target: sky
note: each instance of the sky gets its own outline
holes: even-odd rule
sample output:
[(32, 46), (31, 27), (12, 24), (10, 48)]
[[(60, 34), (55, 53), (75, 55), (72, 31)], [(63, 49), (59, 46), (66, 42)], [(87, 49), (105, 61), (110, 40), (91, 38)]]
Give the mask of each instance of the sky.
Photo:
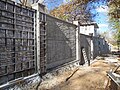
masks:
[(96, 10), (98, 13), (98, 14), (95, 18), (96, 23), (97, 22), (99, 27), (98, 31), (101, 33), (106, 32), (104, 31), (109, 31), (110, 30), (108, 20), (108, 14), (107, 16), (108, 11), (108, 7), (105, 5), (100, 5), (100, 6), (96, 8)]
[[(66, 1), (64, 0), (55, 0), (55, 3), (54, 0), (53, 0), (46, 0), (44, 1), (48, 3), (45, 3), (49, 11), (50, 10), (54, 9), (54, 8), (59, 6), (60, 5)], [(53, 1), (54, 3), (51, 2)]]

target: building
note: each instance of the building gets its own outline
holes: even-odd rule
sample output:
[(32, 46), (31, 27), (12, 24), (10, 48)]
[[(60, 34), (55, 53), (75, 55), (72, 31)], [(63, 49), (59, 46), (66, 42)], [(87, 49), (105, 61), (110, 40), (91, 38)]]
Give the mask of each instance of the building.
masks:
[[(81, 63), (79, 64), (84, 64), (85, 62), (87, 60), (94, 59), (98, 56), (104, 54), (109, 53), (109, 51), (108, 47), (109, 47), (107, 43), (104, 38), (99, 37), (98, 32), (97, 34), (97, 29), (99, 28), (97, 24), (98, 23), (93, 22), (89, 22), (85, 23), (82, 22), (82, 23), (78, 21), (74, 21), (73, 23), (77, 25), (78, 25), (78, 29), (76, 31), (76, 60), (80, 60)], [(86, 57), (86, 60), (85, 59)]]
[(93, 36), (97, 36), (98, 35), (97, 32), (98, 27), (99, 28), (97, 24), (98, 23), (92, 22), (88, 23), (80, 23), (80, 32), (81, 34), (90, 35), (91, 36), (92, 35)]

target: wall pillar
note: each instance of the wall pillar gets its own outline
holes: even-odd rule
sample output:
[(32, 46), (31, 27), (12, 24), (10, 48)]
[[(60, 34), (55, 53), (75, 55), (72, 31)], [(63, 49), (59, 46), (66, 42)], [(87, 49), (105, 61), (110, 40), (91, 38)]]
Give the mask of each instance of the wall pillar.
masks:
[(78, 26), (76, 30), (76, 60), (82, 61), (81, 60), (81, 53), (80, 40), (80, 25), (78, 21), (76, 21), (72, 22)]
[[(40, 16), (40, 12), (45, 13), (45, 6), (39, 3), (36, 3), (32, 5), (32, 9), (33, 7), (36, 11), (37, 9), (36, 16), (36, 26), (35, 24), (36, 32), (36, 45), (37, 49), (36, 47), (37, 51), (36, 60), (37, 64), (36, 62), (37, 66), (36, 69), (37, 67), (37, 71), (40, 75), (43, 71), (44, 72), (46, 71), (42, 69), (43, 65), (42, 67), (41, 56), (42, 58), (41, 54), (42, 50), (41, 52), (41, 38), (40, 40), (41, 36), (41, 26), (44, 26), (42, 25), (41, 24), (41, 18), (40, 18), (41, 16), (43, 21), (43, 16), (44, 15)], [(44, 61), (45, 61), (45, 60), (44, 59)], [(45, 66), (45, 65), (44, 64), (44, 66)]]
[(93, 51), (94, 53), (94, 49), (93, 46), (94, 48), (93, 41), (93, 36), (91, 36), (91, 58), (93, 61), (93, 53), (94, 55)]

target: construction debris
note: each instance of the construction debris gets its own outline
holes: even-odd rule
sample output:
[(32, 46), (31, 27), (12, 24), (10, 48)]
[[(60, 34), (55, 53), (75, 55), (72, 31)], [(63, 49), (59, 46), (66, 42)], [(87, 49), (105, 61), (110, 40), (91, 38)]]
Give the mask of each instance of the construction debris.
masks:
[(67, 81), (80, 69), (76, 69), (66, 80)]

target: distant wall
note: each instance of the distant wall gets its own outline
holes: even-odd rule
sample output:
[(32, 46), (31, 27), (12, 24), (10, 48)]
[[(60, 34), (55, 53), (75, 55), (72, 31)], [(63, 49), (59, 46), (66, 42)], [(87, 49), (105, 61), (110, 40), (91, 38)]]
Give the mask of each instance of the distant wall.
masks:
[(108, 43), (106, 42), (104, 38), (96, 37), (88, 36), (90, 35), (79, 34), (79, 39), (80, 43), (79, 41), (80, 46), (79, 50), (80, 49), (79, 51), (81, 52), (78, 54), (82, 54), (80, 56), (80, 64), (84, 64), (85, 62), (82, 51), (82, 48), (85, 48), (86, 53), (88, 60), (93, 59), (94, 59), (98, 56), (101, 56), (109, 53), (110, 52)]
[(46, 46), (47, 44), (47, 69), (55, 67), (65, 63), (76, 59), (76, 47), (75, 49), (76, 42), (75, 35), (76, 35), (75, 33), (76, 29), (76, 25), (66, 22), (62, 20), (60, 20), (51, 16), (47, 15), (46, 18), (47, 23), (46, 27), (47, 39), (46, 44), (47, 42)]
[(110, 52), (108, 43), (106, 42), (104, 38), (97, 37), (93, 37), (93, 58), (94, 58), (101, 55), (106, 54), (108, 54)]
[(93, 37), (93, 59), (96, 58), (99, 54), (99, 46), (98, 37)]

